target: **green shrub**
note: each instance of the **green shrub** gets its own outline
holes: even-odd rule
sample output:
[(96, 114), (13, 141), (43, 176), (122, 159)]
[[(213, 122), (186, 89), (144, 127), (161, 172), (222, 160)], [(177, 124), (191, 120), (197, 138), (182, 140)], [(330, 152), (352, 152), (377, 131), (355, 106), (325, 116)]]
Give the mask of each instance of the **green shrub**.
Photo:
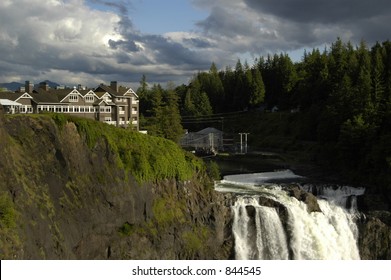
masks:
[(15, 227), (15, 212), (12, 201), (11, 200), (7, 194), (4, 193), (0, 195), (0, 226), (4, 228), (11, 228)]
[(210, 178), (214, 180), (220, 180), (221, 176), (218, 164), (214, 161), (210, 161), (207, 165), (207, 172)]
[(107, 143), (115, 158), (118, 168), (123, 169), (133, 175), (139, 182), (154, 181), (159, 181), (165, 179), (177, 179), (182, 181), (190, 179), (198, 172), (205, 170), (203, 161), (191, 154), (182, 150), (176, 143), (162, 138), (146, 135), (133, 131), (116, 127), (92, 120), (64, 115), (52, 114), (51, 117), (60, 125), (70, 122), (75, 123), (79, 133), (85, 140), (87, 145), (90, 149), (94, 149), (99, 140), (105, 140)]

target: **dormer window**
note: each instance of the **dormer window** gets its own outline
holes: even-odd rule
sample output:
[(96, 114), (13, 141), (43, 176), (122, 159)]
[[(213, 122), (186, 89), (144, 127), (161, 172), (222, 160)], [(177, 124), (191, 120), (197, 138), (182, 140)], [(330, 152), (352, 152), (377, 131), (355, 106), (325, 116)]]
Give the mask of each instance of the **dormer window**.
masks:
[(88, 95), (86, 96), (85, 97), (85, 101), (90, 103), (94, 102), (94, 96), (92, 95)]
[(78, 102), (78, 95), (76, 94), (71, 94), (69, 97), (69, 101), (72, 102)]

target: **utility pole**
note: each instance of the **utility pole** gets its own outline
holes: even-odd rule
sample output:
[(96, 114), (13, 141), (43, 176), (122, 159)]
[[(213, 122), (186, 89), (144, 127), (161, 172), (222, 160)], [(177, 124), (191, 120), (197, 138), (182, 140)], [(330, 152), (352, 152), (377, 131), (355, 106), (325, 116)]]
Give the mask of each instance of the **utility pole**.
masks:
[(240, 151), (241, 155), (243, 152), (243, 140), (242, 139), (243, 133), (239, 133), (240, 137)]
[(246, 155), (248, 151), (248, 145), (247, 143), (248, 139), (248, 135), (251, 133), (244, 133), (245, 137), (245, 151)]
[(240, 136), (240, 153), (243, 154), (243, 135), (245, 136), (244, 143), (244, 153), (246, 154), (248, 151), (248, 147), (247, 143), (248, 139), (248, 135), (251, 133), (238, 133)]

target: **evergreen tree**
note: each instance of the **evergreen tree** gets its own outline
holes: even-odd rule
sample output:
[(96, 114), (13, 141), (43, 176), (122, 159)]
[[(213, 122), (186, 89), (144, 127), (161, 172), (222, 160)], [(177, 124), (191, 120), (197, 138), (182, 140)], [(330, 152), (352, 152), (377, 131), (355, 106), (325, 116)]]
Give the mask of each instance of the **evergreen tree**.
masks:
[(222, 105), (223, 106), (225, 98), (224, 93), (224, 89), (223, 84), (218, 73), (217, 67), (216, 67), (215, 63), (212, 63), (212, 64), (209, 71), (209, 83), (204, 89), (205, 93), (208, 95), (210, 103), (212, 104), (215, 109), (216, 112), (221, 112), (223, 109)]
[(190, 103), (191, 103), (193, 107), (193, 111), (189, 112), (189, 116), (200, 116), (211, 115), (213, 112), (213, 110), (209, 100), (209, 98), (205, 91), (203, 91), (203, 87), (201, 82), (203, 78), (200, 78), (199, 74), (198, 76), (194, 78), (189, 88), (189, 90), (187, 94), (189, 99), (187, 104), (191, 106)]
[(149, 134), (152, 135), (157, 136), (164, 137), (160, 126), (162, 117), (163, 117), (163, 90), (160, 85), (161, 84), (158, 85), (154, 84), (152, 88), (149, 92), (149, 95), (150, 105), (147, 111), (148, 115), (148, 117), (146, 123), (146, 130), (147, 128)]
[(354, 102), (353, 115), (357, 115), (362, 114), (366, 119), (371, 118), (374, 114), (374, 105), (372, 101), (371, 94), (372, 89), (371, 84), (371, 61), (369, 52), (365, 43), (361, 41), (360, 47), (356, 50), (358, 63), (356, 78), (354, 97)]
[(164, 92), (163, 98), (165, 103), (161, 111), (162, 115), (161, 113), (159, 120), (159, 127), (161, 136), (165, 138), (173, 141), (178, 142), (180, 138), (183, 134), (183, 128), (181, 124), (181, 119), (179, 111), (178, 103), (179, 99), (174, 89), (173, 84), (169, 83), (166, 90)]
[(251, 108), (255, 108), (259, 106), (264, 102), (265, 94), (265, 88), (261, 73), (259, 69), (254, 67), (251, 71), (252, 73), (252, 81), (250, 89), (249, 106)]
[(142, 77), (140, 81), (140, 86), (137, 90), (136, 92), (139, 97), (140, 114), (144, 117), (146, 117), (150, 116), (150, 109), (152, 106), (151, 93), (148, 88), (148, 85), (146, 81), (146, 76), (142, 74)]
[(243, 110), (245, 102), (243, 100), (243, 92), (245, 81), (244, 82), (245, 76), (245, 72), (243, 71), (243, 67), (239, 58), (235, 67), (234, 75), (234, 79), (232, 91), (232, 99), (231, 97), (232, 102), (231, 107), (232, 105), (232, 111), (241, 110)]
[(372, 64), (371, 72), (371, 76), (372, 80), (371, 83), (372, 87), (371, 94), (371, 99), (373, 106), (374, 104), (374, 109), (377, 114), (381, 106), (381, 100), (384, 95), (385, 90), (384, 81), (384, 69), (383, 56), (382, 54), (383, 50), (382, 46), (377, 42), (376, 45), (372, 48), (371, 55), (371, 66)]
[(184, 103), (183, 107), (183, 111), (182, 115), (185, 116), (196, 116), (197, 112), (194, 104), (192, 98), (192, 93), (191, 89), (188, 89), (185, 95)]

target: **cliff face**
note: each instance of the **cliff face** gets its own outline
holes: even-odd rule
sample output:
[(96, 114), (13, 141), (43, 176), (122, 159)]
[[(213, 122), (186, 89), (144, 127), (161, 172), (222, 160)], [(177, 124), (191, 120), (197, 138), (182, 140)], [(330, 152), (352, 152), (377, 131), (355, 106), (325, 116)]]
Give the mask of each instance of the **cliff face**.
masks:
[[(223, 198), (211, 190), (205, 180), (205, 174), (200, 163), (176, 148), (170, 147), (170, 142), (137, 135), (133, 136), (129, 149), (113, 142), (120, 142), (129, 132), (99, 124), (99, 128), (103, 134), (96, 134), (94, 139), (82, 132), (80, 122), (69, 120), (54, 120), (48, 116), (23, 117), (18, 116), (4, 118), (0, 113), (0, 258), (5, 259), (188, 259), (229, 258), (232, 252), (232, 241), (229, 228), (230, 212), (224, 205)], [(157, 155), (165, 150), (167, 145), (170, 154), (175, 153), (175, 159), (171, 159), (165, 174), (149, 175), (161, 178), (158, 180), (143, 180), (148, 172), (153, 172), (161, 163)], [(107, 136), (107, 129), (115, 132), (112, 138)], [(148, 155), (148, 162), (142, 159)], [(193, 174), (188, 173), (189, 168), (193, 170)], [(153, 152), (155, 148), (161, 152)], [(149, 146), (144, 150), (143, 145)]]
[(390, 212), (384, 211), (373, 211), (367, 213), (365, 218), (358, 223), (360, 233), (358, 242), (360, 253), (361, 259), (376, 260), (391, 260), (391, 216)]
[[(84, 120), (58, 118), (51, 116), (3, 116), (0, 111), (0, 259), (226, 259), (233, 258), (234, 243), (231, 231), (232, 218), (230, 208), (234, 201), (234, 196), (215, 192), (206, 177), (203, 164), (193, 157), (184, 153), (171, 142)], [(359, 222), (359, 246), (362, 259), (391, 259), (391, 221), (389, 212), (372, 212)], [(318, 211), (315, 201), (305, 193), (298, 193), (296, 188), (290, 188), (291, 194), (312, 206), (313, 211)]]

